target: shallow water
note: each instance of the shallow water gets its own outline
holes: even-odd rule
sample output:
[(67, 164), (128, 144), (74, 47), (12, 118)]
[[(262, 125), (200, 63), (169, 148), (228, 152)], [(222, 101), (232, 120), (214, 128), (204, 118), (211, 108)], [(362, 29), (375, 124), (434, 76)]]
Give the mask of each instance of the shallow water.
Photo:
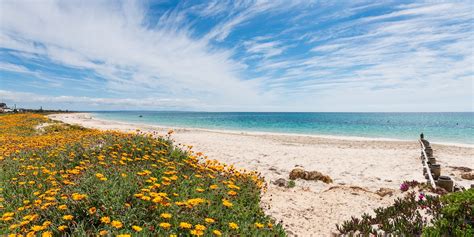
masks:
[(416, 140), (422, 131), (430, 141), (474, 144), (474, 113), (470, 112), (460, 113), (307, 113), (227, 112), (187, 112), (141, 111), (108, 111), (106, 112), (92, 112), (97, 118), (129, 122), (167, 126), (234, 130), (305, 134), (364, 137), (375, 138), (385, 138), (409, 140)]

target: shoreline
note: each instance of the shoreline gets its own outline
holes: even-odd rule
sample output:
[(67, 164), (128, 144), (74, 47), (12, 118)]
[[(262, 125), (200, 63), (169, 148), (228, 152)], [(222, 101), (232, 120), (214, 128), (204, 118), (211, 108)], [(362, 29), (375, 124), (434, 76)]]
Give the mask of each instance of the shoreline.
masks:
[[(265, 213), (282, 222), (289, 235), (308, 236), (328, 236), (335, 231), (335, 224), (340, 224), (354, 216), (358, 217), (364, 213), (373, 214), (373, 209), (392, 204), (395, 198), (403, 196), (398, 186), (404, 181), (416, 180), (420, 182), (426, 182), (422, 174), (422, 166), (419, 159), (420, 147), (417, 141), (389, 141), (377, 139), (343, 139), (299, 134), (295, 135), (260, 132), (242, 132), (187, 128), (171, 128), (175, 131), (171, 137), (176, 145), (181, 146), (192, 145), (195, 152), (202, 152), (208, 157), (236, 167), (259, 172), (264, 178), (268, 188), (262, 195), (261, 205)], [(89, 113), (49, 114), (51, 119), (101, 130), (116, 130), (126, 132), (135, 132), (138, 128), (141, 132), (157, 135), (165, 135), (171, 127), (130, 123), (112, 120), (97, 119)], [(442, 174), (451, 176), (457, 184), (468, 188), (473, 181), (461, 179), (462, 172), (458, 167), (468, 166), (473, 170), (474, 148), (448, 145), (440, 145), (432, 143), (437, 162), (442, 165)], [(317, 171), (332, 178), (334, 182), (329, 184), (318, 181), (295, 180), (296, 186), (292, 188), (280, 187), (273, 182), (282, 178), (288, 180), (289, 172), (295, 168), (301, 168), (308, 171)], [(381, 195), (381, 190), (390, 194)]]
[[(253, 135), (266, 135), (289, 136), (312, 137), (316, 138), (331, 139), (343, 140), (356, 141), (367, 141), (408, 142), (418, 142), (418, 139), (409, 140), (411, 139), (404, 139), (376, 137), (350, 136), (336, 135), (314, 134), (293, 133), (277, 132), (255, 131), (242, 130), (224, 129), (201, 128), (197, 127), (190, 127), (170, 126), (154, 124), (134, 122), (118, 120), (98, 118), (97, 116), (94, 116), (93, 120), (99, 120), (99, 121), (120, 123), (125, 125), (130, 124), (140, 126), (149, 126), (164, 129), (196, 130), (200, 131), (209, 132), (228, 133), (232, 134)], [(468, 148), (474, 148), (474, 144), (463, 143), (449, 142), (429, 142), (432, 144), (447, 146), (454, 146)], [(78, 114), (86, 116), (90, 116), (92, 119), (93, 112), (76, 112), (72, 114)]]

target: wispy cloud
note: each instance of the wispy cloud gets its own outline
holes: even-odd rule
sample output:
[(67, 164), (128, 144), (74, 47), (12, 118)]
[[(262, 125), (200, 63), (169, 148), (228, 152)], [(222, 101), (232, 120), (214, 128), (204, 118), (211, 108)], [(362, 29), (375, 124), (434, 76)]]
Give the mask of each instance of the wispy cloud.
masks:
[(267, 58), (279, 55), (283, 53), (285, 49), (289, 47), (290, 46), (285, 45), (281, 42), (277, 41), (263, 41), (250, 40), (252, 41), (248, 41), (244, 42), (244, 45), (247, 51), (248, 52), (253, 55), (259, 55), (265, 58)]
[(14, 92), (10, 91), (0, 90), (0, 96), (3, 100), (20, 101), (27, 104), (30, 103), (40, 105), (44, 108), (54, 108), (51, 104), (68, 104), (73, 106), (71, 107), (76, 107), (94, 110), (106, 108), (125, 109), (147, 109), (160, 108), (164, 109), (171, 108), (189, 108), (189, 104), (198, 104), (198, 101), (191, 99), (183, 99), (175, 98), (171, 99), (167, 98), (153, 98), (147, 97), (139, 99), (121, 98), (106, 98), (96, 97), (74, 96), (48, 96), (31, 93)]
[(130, 87), (137, 89), (141, 87), (155, 89), (170, 97), (180, 94), (186, 94), (190, 97), (215, 97), (224, 102), (240, 100), (242, 94), (250, 100), (257, 99), (258, 93), (251, 83), (240, 81), (236, 75), (237, 63), (230, 59), (231, 53), (224, 49), (215, 50), (204, 41), (192, 39), (186, 31), (174, 31), (164, 28), (148, 29), (141, 24), (145, 13), (139, 4), (125, 4), (114, 5), (91, 2), (84, 4), (73, 2), (58, 2), (54, 1), (32, 2), (4, 1), (2, 7), (1, 34), (2, 38), (1, 47), (24, 52), (41, 54), (57, 63), (73, 67), (92, 70), (107, 80), (108, 87), (118, 91), (128, 91)]
[[(418, 109), (432, 110), (449, 109), (443, 106), (448, 101), (462, 102), (463, 106), (455, 106), (460, 110), (472, 110), (473, 103), (472, 83), (474, 72), (473, 66), (474, 61), (472, 48), (474, 48), (472, 8), (463, 3), (427, 6), (423, 5), (409, 5), (401, 6), (394, 11), (383, 15), (364, 17), (348, 22), (342, 22), (336, 25), (332, 40), (323, 39), (314, 41), (315, 46), (307, 57), (282, 58), (272, 59), (260, 62), (260, 67), (270, 75), (277, 70), (281, 71), (278, 78), (268, 77), (267, 83), (274, 89), (285, 88), (278, 93), (291, 94), (299, 94), (300, 98), (306, 96), (309, 101), (318, 98), (314, 103), (320, 108), (327, 107), (319, 102), (323, 97), (332, 98), (344, 98), (361, 109), (366, 105), (374, 104), (377, 99), (385, 102), (366, 110), (384, 110), (384, 105), (391, 109), (405, 107), (405, 110), (416, 111), (418, 105), (430, 100), (430, 106)], [(464, 96), (432, 96), (447, 87), (456, 90)], [(408, 101), (401, 106), (396, 106), (390, 96), (394, 96), (402, 101), (412, 97), (421, 100), (414, 102), (412, 107)], [(351, 28), (353, 33), (347, 34), (347, 28)], [(463, 104), (462, 98), (467, 99)], [(346, 93), (349, 91), (360, 93)], [(335, 104), (339, 105), (335, 99)]]

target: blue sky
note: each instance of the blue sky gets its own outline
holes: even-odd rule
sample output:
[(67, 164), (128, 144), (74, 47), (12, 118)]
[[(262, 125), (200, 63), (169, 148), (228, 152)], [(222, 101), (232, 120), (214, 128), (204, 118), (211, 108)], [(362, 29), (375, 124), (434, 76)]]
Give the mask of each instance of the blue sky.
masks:
[(5, 0), (0, 2), (0, 100), (23, 107), (59, 108), (77, 110), (115, 110), (120, 109), (151, 110), (248, 111), (473, 111), (474, 101), (474, 23), (474, 10), (472, 1), (376, 1), (124, 1), (32, 1)]

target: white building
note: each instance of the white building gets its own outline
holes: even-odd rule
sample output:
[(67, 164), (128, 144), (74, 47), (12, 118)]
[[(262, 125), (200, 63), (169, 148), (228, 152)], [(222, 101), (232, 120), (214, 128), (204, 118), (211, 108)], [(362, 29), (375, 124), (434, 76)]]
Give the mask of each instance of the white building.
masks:
[(13, 110), (7, 107), (6, 103), (0, 103), (0, 113), (2, 113), (13, 112)]

